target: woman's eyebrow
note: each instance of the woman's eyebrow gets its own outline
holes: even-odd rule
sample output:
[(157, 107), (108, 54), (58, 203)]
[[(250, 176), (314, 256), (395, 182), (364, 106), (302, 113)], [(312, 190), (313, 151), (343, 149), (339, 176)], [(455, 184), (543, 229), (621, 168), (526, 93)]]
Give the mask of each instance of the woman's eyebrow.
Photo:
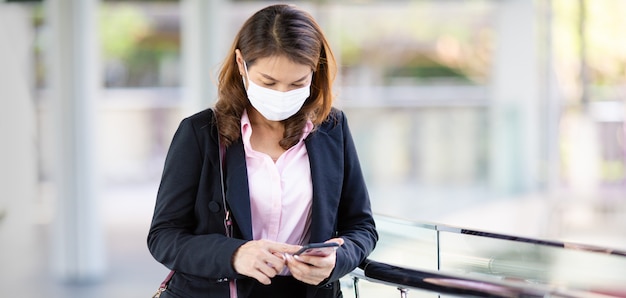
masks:
[[(260, 73), (263, 77), (274, 82), (275, 82), (279, 81), (269, 75), (262, 73)], [(297, 83), (306, 80), (310, 74), (308, 74), (293, 82), (291, 83)]]

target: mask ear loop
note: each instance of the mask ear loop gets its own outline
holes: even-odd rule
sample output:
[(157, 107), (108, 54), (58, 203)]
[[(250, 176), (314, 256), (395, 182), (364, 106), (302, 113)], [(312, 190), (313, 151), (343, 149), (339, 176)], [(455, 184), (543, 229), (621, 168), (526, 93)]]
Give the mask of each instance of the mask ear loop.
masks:
[(245, 73), (245, 78), (242, 74), (242, 79), (244, 87), (247, 91), (247, 88), (249, 88), (248, 84), (246, 84), (246, 79), (249, 80), (250, 80), (248, 71), (247, 66), (247, 64), (245, 60), (243, 60), (243, 62)]

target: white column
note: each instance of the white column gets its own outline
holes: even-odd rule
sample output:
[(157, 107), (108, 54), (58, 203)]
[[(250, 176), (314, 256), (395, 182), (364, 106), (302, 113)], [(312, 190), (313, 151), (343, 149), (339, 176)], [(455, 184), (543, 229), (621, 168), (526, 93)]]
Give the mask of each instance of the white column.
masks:
[(523, 193), (534, 190), (538, 186), (539, 143), (538, 124), (540, 120), (537, 54), (536, 14), (534, 1), (526, 0), (495, 1), (497, 8), (495, 15), (496, 19), (495, 50), (492, 66), (490, 132), (490, 178), (492, 188), (498, 193), (504, 195)]
[(56, 211), (53, 223), (52, 238), (52, 271), (60, 280), (70, 282), (81, 282), (97, 280), (101, 278), (105, 270), (102, 227), (97, 206), (99, 202), (96, 187), (96, 156), (94, 152), (96, 148), (97, 134), (95, 130), (95, 106), (100, 86), (100, 73), (98, 49), (98, 0), (47, 0), (46, 5), (46, 16), (49, 21), (51, 33), (48, 40), (47, 49), (49, 54), (47, 79), (50, 90), (49, 106), (52, 114), (51, 132), (53, 136), (53, 178), (56, 189)]
[(232, 39), (226, 39), (225, 35), (230, 33), (228, 19), (225, 15), (229, 0), (181, 0), (181, 6), (183, 69), (183, 78), (182, 82), (184, 103), (183, 112), (186, 116), (214, 105), (217, 98), (217, 77), (219, 68), (230, 47)]
[(0, 135), (2, 139), (0, 151), (0, 272), (1, 296), (16, 297), (23, 295), (25, 282), (38, 266), (37, 250), (32, 249), (37, 245), (35, 226), (35, 204), (38, 193), (37, 182), (36, 123), (35, 108), (31, 92), (33, 80), (32, 69), (32, 55), (33, 29), (31, 23), (31, 10), (25, 6), (13, 3), (9, 4), (0, 2)]
[(542, 98), (545, 102), (542, 106), (545, 108), (544, 115), (545, 130), (542, 130), (545, 150), (545, 187), (549, 194), (557, 191), (560, 186), (560, 175), (561, 159), (559, 150), (560, 139), (559, 126), (561, 114), (561, 106), (560, 99), (557, 88), (556, 73), (554, 69), (553, 36), (553, 0), (542, 0), (540, 4), (542, 12), (542, 28), (541, 32), (542, 40), (541, 50), (542, 62), (542, 75), (538, 78), (541, 78)]

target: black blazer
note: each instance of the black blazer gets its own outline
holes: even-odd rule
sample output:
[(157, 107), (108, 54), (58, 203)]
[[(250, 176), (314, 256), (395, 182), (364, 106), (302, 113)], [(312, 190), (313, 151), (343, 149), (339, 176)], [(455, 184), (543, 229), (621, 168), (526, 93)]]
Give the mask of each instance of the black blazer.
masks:
[[(245, 155), (241, 138), (228, 147), (225, 154), (225, 183), (227, 202), (234, 220), (233, 238), (227, 238), (225, 234), (219, 166), (219, 154), (217, 142), (217, 131), (212, 110), (208, 109), (183, 120), (174, 136), (167, 155), (148, 238), (148, 247), (155, 259), (176, 272), (170, 282), (166, 297), (228, 297), (228, 279), (237, 278), (239, 298), (246, 297), (255, 280), (236, 274), (230, 261), (236, 249), (252, 238), (251, 216)], [(329, 279), (321, 285), (308, 287), (307, 297), (333, 297), (338, 291), (338, 279), (350, 272), (362, 262), (374, 248), (378, 238), (371, 210), (369, 198), (355, 148), (345, 115), (334, 107), (328, 119), (308, 136), (305, 141), (310, 161), (313, 190), (310, 242), (322, 242), (334, 237), (342, 237), (346, 243), (338, 249), (336, 265)]]

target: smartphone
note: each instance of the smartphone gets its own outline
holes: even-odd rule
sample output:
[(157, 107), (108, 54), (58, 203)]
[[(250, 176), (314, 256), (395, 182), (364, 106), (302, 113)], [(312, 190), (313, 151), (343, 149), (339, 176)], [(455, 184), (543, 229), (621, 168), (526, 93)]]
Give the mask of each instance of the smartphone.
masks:
[(339, 244), (335, 242), (329, 242), (327, 243), (313, 243), (305, 245), (297, 252), (293, 255), (303, 255), (320, 256), (324, 257), (329, 255), (335, 251), (339, 246)]

